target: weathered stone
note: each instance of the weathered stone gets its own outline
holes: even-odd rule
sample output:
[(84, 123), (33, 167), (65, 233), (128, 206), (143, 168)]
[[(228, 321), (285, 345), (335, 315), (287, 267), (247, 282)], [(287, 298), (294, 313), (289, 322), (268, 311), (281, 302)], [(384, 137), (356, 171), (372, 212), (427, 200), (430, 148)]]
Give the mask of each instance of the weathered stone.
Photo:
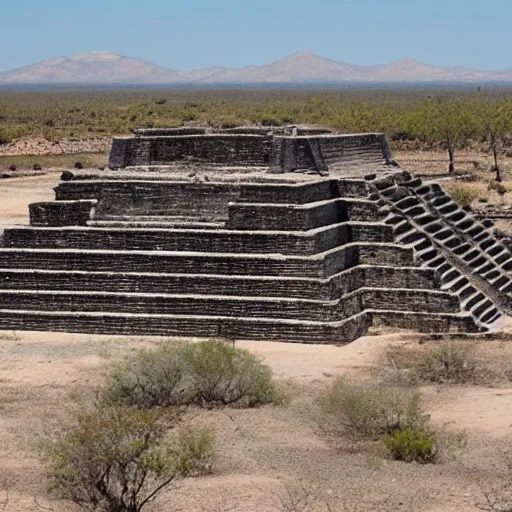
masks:
[(504, 313), (510, 312), (512, 254), (492, 233), (457, 206), (438, 184), (425, 183), (394, 166), (386, 139), (382, 134), (338, 135), (318, 127), (287, 127), (242, 127), (223, 130), (200, 128), (159, 128), (134, 130), (134, 137), (115, 139), (110, 157), (111, 169), (134, 168), (123, 171), (104, 171), (101, 175), (64, 173), (53, 202), (30, 205), (31, 226), (5, 229), (0, 256), (0, 328), (70, 331), (110, 334), (145, 334), (320, 343), (346, 343), (364, 334), (374, 319), (392, 326), (426, 332), (484, 332)]

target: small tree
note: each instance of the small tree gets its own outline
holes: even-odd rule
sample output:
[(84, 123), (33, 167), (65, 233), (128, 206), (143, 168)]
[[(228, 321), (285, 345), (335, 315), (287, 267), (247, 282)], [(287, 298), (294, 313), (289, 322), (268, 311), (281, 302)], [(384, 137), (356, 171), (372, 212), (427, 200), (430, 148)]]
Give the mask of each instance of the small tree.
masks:
[(479, 104), (480, 108), (480, 116), (482, 124), (483, 136), (487, 141), (493, 156), (493, 170), (496, 174), (495, 179), (498, 183), (502, 181), (501, 171), (499, 165), (499, 153), (503, 141), (503, 137), (512, 131), (512, 102), (509, 100), (502, 100), (491, 98), (489, 94), (481, 91), (481, 88), (479, 91), (480, 100)]
[[(143, 411), (125, 408), (103, 408), (79, 418), (76, 426), (58, 436), (57, 440), (46, 446), (45, 453), (49, 460), (49, 470), (50, 488), (62, 498), (69, 499), (85, 510), (109, 512), (140, 512), (153, 497), (176, 478), (209, 470), (212, 458), (213, 434), (208, 430), (182, 432), (171, 441), (163, 439), (168, 429), (168, 421), (163, 421), (163, 413), (156, 411)], [(174, 413), (170, 418), (176, 426), (178, 417)]]
[(469, 137), (476, 133), (477, 127), (477, 120), (472, 111), (464, 107), (462, 100), (450, 95), (437, 95), (428, 98), (424, 103), (412, 121), (413, 125), (413, 131), (422, 138), (433, 143), (443, 140), (446, 145), (449, 161), (448, 172), (452, 174), (455, 170), (455, 151), (461, 147)]

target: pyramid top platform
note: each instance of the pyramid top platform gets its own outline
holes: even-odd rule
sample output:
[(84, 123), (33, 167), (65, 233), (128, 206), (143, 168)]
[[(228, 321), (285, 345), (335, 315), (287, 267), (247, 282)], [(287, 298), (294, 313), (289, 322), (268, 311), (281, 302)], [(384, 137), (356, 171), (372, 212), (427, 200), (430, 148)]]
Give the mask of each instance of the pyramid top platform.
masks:
[(114, 138), (108, 167), (115, 172), (120, 170), (136, 173), (155, 171), (170, 174), (190, 173), (192, 169), (227, 175), (240, 174), (257, 176), (277, 174), (300, 174), (319, 176), (359, 177), (393, 164), (391, 153), (385, 135), (380, 133), (348, 134), (335, 133), (326, 128), (293, 126), (275, 128), (263, 127), (242, 127), (216, 130), (190, 127), (136, 129), (133, 136)]

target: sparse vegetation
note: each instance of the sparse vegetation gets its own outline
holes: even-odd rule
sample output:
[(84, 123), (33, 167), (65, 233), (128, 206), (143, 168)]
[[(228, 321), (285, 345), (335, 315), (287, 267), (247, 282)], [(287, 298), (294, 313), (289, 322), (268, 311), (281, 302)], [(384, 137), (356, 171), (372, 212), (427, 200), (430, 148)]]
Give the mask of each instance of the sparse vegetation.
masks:
[(422, 363), (418, 369), (420, 377), (424, 380), (441, 383), (451, 382), (452, 383), (466, 383), (474, 381), (476, 373), (476, 363), (473, 346), (468, 343), (447, 341), (428, 352)]
[[(60, 497), (72, 501), (85, 510), (111, 512), (140, 512), (156, 494), (178, 477), (198, 474), (209, 471), (213, 455), (213, 434), (206, 430), (181, 432), (177, 427), (177, 413), (157, 411), (142, 411), (124, 408), (101, 408), (79, 418), (74, 427), (58, 435), (56, 440), (46, 446), (44, 452), (48, 460), (50, 488)], [(167, 438), (169, 426), (174, 427), (174, 432)]]
[(28, 133), (28, 129), (23, 126), (12, 126), (7, 125), (2, 127), (0, 123), (0, 144), (6, 144), (11, 142), (16, 139), (26, 136)]
[(405, 429), (396, 431), (389, 435), (384, 437), (383, 441), (390, 454), (393, 459), (408, 462), (431, 463), (436, 460), (437, 452), (437, 444), (435, 436), (428, 431), (416, 429)]
[(271, 370), (250, 352), (232, 347), (225, 343), (212, 341), (193, 344), (164, 344), (152, 351), (142, 350), (115, 368), (109, 375), (103, 396), (104, 403), (119, 404), (144, 408), (194, 403), (206, 407), (217, 405), (234, 405), (240, 407), (253, 407), (264, 404), (279, 402), (282, 398), (273, 381)]
[(330, 389), (322, 398), (321, 402), (323, 410), (329, 417), (331, 425), (337, 430), (347, 433), (353, 436), (374, 440), (380, 439), (397, 431), (423, 428), (427, 419), (421, 409), (419, 394), (403, 393), (389, 388), (363, 385), (352, 383), (345, 377), (339, 377), (334, 383)]
[(469, 88), (376, 88), (362, 87), (336, 90), (289, 90), (253, 89), (130, 91), (126, 90), (37, 92), (23, 91), (0, 91), (0, 145), (25, 136), (38, 136), (52, 140), (64, 137), (85, 137), (129, 133), (135, 126), (176, 126), (193, 123), (230, 126), (244, 124), (263, 124), (273, 126), (288, 123), (301, 123), (325, 125), (347, 132), (382, 131), (389, 135), (396, 149), (403, 146), (427, 149), (441, 149), (447, 151), (450, 171), (454, 169), (454, 154), (457, 149), (479, 145), (498, 159), (500, 151), (507, 149), (512, 99), (511, 88), (495, 87), (483, 91)]
[(471, 205), (471, 204), (478, 196), (474, 189), (467, 186), (462, 185), (458, 185), (457, 187), (450, 188), (450, 193), (453, 200), (461, 206), (465, 206), (466, 207)]
[(448, 340), (432, 345), (400, 346), (392, 347), (386, 351), (382, 366), (379, 370), (383, 381), (409, 386), (424, 382), (429, 382), (443, 384), (460, 384), (493, 385), (500, 382), (509, 382), (511, 378), (511, 370), (506, 359), (501, 356), (502, 348), (495, 346), (491, 348), (486, 344), (464, 341)]
[(507, 187), (502, 183), (497, 181), (491, 181), (488, 186), (488, 190), (493, 191), (495, 191), (499, 196), (503, 197), (508, 191)]
[(339, 377), (334, 383), (331, 388), (322, 398), (321, 403), (324, 414), (328, 417), (328, 425), (340, 433), (364, 440), (382, 442), (391, 458), (408, 462), (414, 461), (428, 463), (434, 462), (437, 454), (436, 435), (428, 430), (428, 416), (424, 414), (421, 408), (421, 398), (419, 393), (405, 393), (399, 390), (381, 386), (350, 383), (346, 377)]

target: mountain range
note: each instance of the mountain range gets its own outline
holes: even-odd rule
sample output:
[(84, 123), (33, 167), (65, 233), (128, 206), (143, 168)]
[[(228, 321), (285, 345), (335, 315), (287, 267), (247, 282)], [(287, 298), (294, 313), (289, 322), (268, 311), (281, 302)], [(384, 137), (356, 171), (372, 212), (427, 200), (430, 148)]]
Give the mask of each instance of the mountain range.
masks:
[(168, 69), (141, 59), (123, 56), (107, 52), (94, 52), (50, 59), (10, 71), (0, 72), (0, 84), (64, 84), (85, 85), (89, 84), (120, 85), (195, 84), (199, 85), (216, 84), (293, 84), (380, 83), (462, 83), (491, 82), (512, 83), (512, 69), (497, 71), (481, 71), (458, 67), (442, 67), (425, 64), (411, 59), (404, 59), (384, 65), (360, 66), (331, 60), (309, 52), (303, 51), (262, 66), (250, 66), (242, 68), (213, 67), (189, 71)]

